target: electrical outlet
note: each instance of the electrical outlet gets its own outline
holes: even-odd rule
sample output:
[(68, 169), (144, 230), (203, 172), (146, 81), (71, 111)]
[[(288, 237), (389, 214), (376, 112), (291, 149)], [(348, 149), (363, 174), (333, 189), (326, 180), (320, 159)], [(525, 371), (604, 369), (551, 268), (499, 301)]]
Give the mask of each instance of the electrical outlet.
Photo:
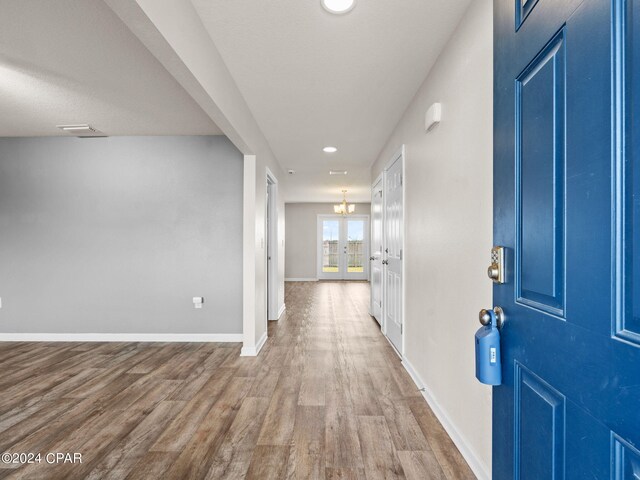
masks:
[(204, 301), (204, 297), (193, 297), (193, 300), (194, 308), (199, 309), (201, 309), (203, 305)]

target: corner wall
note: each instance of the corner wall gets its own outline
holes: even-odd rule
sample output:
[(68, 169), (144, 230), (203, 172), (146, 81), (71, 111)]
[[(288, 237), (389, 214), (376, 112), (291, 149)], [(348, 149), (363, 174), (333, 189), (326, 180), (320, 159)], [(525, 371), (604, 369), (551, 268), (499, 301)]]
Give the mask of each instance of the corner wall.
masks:
[[(0, 139), (0, 263), (2, 270), (0, 277), (0, 335), (33, 333), (64, 334), (234, 334), (236, 342), (242, 338), (242, 198), (243, 156), (225, 136), (161, 137), (119, 137), (84, 139), (61, 137)], [(191, 299), (196, 296), (206, 297), (203, 309), (195, 309)]]
[[(486, 275), (492, 241), (492, 149), (493, 107), (492, 0), (474, 0), (371, 169), (375, 179), (401, 144), (406, 144), (405, 271), (406, 304), (405, 319), (405, 362), (419, 383), (424, 384), (429, 402), (479, 478), (491, 478), (491, 389), (475, 380), (474, 359), (474, 334), (478, 327), (478, 310), (492, 306), (492, 285)], [(424, 114), (433, 102), (442, 102), (442, 122), (429, 133), (424, 131)]]

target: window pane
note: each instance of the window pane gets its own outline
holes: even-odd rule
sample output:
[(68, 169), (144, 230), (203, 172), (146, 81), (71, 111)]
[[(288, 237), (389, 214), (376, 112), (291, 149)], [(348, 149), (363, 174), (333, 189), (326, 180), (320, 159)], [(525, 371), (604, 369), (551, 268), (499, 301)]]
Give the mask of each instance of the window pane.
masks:
[(339, 229), (339, 220), (323, 220), (323, 272), (328, 273), (335, 273), (339, 272)]
[(360, 273), (364, 272), (364, 254), (363, 250), (364, 246), (364, 228), (365, 224), (364, 220), (348, 220), (348, 225), (347, 229), (348, 235), (348, 239), (347, 247), (348, 257), (347, 262), (348, 272), (353, 273)]

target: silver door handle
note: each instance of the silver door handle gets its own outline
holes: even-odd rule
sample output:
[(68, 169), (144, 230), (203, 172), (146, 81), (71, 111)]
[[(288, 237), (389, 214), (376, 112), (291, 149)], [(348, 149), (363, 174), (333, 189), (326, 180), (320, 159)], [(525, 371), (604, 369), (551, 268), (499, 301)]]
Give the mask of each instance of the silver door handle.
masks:
[(370, 261), (374, 261), (375, 260), (375, 256), (371, 256), (370, 259)]
[[(501, 307), (497, 306), (492, 309), (496, 320), (496, 325), (499, 329), (504, 325), (505, 319), (504, 311)], [(484, 327), (492, 323), (492, 316), (490, 312), (486, 309), (482, 309), (479, 313), (479, 321)]]

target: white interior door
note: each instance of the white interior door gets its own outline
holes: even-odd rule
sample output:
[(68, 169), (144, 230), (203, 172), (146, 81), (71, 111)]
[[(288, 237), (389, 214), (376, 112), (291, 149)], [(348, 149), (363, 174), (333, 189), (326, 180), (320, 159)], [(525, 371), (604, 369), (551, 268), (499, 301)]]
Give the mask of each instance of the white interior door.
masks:
[(382, 287), (383, 233), (383, 203), (382, 194), (383, 186), (381, 177), (372, 188), (371, 217), (371, 253), (370, 257), (371, 279), (371, 300), (370, 313), (380, 324), (382, 319)]
[(384, 208), (383, 232), (384, 238), (383, 271), (383, 310), (385, 333), (401, 355), (403, 351), (403, 285), (402, 281), (403, 233), (403, 156), (401, 153), (396, 159), (384, 172), (384, 196), (383, 200)]
[(318, 215), (318, 279), (348, 280), (366, 280), (368, 276), (368, 235), (369, 229), (368, 216), (358, 215), (351, 215), (344, 217), (337, 215)]

